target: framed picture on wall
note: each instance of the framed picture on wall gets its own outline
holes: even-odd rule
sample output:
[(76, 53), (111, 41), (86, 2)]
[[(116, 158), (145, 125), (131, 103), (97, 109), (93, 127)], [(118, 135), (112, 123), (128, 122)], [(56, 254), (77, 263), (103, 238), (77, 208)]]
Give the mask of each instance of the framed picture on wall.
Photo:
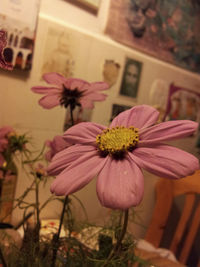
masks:
[(0, 14), (0, 26), (7, 34), (7, 46), (4, 50), (4, 56), (7, 62), (13, 65), (15, 70), (16, 69), (24, 71), (29, 71), (32, 66), (32, 62), (35, 39), (36, 29), (40, 0), (22, 0), (18, 1), (8, 0), (0, 0), (0, 7), (1, 5)]
[(121, 86), (120, 89), (120, 94), (123, 95), (134, 98), (138, 97), (137, 96), (138, 90), (139, 88), (140, 80), (142, 69), (142, 62), (136, 60), (131, 58), (126, 58), (125, 63), (124, 69)]
[(65, 0), (80, 7), (86, 10), (95, 14), (97, 14), (100, 4), (100, 1), (102, 0)]
[(124, 111), (129, 109), (133, 107), (132, 106), (128, 106), (119, 104), (113, 104), (112, 108), (112, 112), (110, 120), (110, 122), (119, 114)]
[(183, 68), (199, 73), (200, 69), (199, 42), (200, 44), (199, 23), (200, 0), (175, 0), (177, 1), (168, 0), (110, 0), (110, 4), (108, 18), (105, 33), (115, 40), (128, 46), (164, 61), (171, 63)]

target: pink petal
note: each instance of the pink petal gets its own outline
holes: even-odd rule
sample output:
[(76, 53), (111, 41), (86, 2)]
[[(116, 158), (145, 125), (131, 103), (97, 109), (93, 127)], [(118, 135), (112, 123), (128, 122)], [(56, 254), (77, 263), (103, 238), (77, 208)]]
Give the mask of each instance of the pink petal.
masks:
[(50, 148), (48, 152), (45, 153), (45, 157), (47, 161), (51, 161), (52, 157), (57, 153), (70, 146), (69, 145), (65, 140), (64, 140), (62, 136), (55, 136), (53, 140), (51, 141), (47, 140), (44, 144)]
[(63, 136), (55, 136), (52, 142), (52, 146), (55, 151), (58, 152), (69, 146), (69, 145), (63, 138)]
[(94, 105), (92, 101), (86, 98), (84, 99), (85, 98), (81, 98), (80, 101), (79, 101), (83, 109), (93, 109), (94, 107)]
[(199, 160), (192, 155), (184, 151), (171, 146), (165, 145), (158, 145), (154, 147), (141, 147), (136, 149), (131, 153), (129, 153), (130, 156), (134, 161), (139, 166), (156, 175), (165, 178), (170, 178), (175, 179), (187, 176), (192, 174), (199, 169)]
[(47, 73), (43, 75), (43, 78), (47, 83), (57, 85), (60, 87), (63, 87), (63, 85), (66, 81), (67, 79), (58, 73), (54, 72), (50, 72), (52, 73)]
[(63, 150), (59, 152), (54, 156), (52, 161), (48, 167), (47, 170), (49, 174), (54, 176), (59, 174), (65, 169), (71, 165), (74, 161), (78, 159), (86, 153), (96, 151), (95, 147), (91, 146), (80, 145), (78, 144), (79, 145), (74, 145)]
[(83, 80), (79, 79), (71, 79), (70, 89), (72, 90), (77, 89), (80, 91), (82, 91), (89, 87), (89, 83)]
[(98, 176), (97, 183), (97, 191), (98, 197), (102, 205), (109, 208), (125, 210), (131, 207), (136, 206), (140, 203), (143, 197), (144, 189), (144, 178), (140, 168), (128, 157), (123, 160), (116, 160), (110, 157), (109, 158), (104, 167), (101, 171)]
[(74, 161), (73, 165), (70, 165), (69, 169), (64, 170), (54, 181), (51, 186), (51, 192), (55, 193), (57, 195), (66, 195), (71, 194), (79, 190), (89, 183), (99, 172), (103, 167), (107, 159), (108, 158), (101, 158), (95, 150), (91, 151), (93, 152), (88, 152), (81, 157)]
[(159, 113), (157, 110), (150, 106), (144, 105), (139, 105), (141, 106), (136, 106), (128, 110), (121, 113), (116, 117), (113, 120), (110, 126), (110, 127), (123, 126), (127, 127), (132, 126), (133, 126), (140, 129), (141, 128), (148, 127), (156, 123), (158, 119), (159, 115)]
[(83, 101), (85, 99), (86, 100), (88, 99), (94, 101), (102, 101), (106, 99), (107, 95), (105, 94), (101, 94), (93, 92), (86, 92), (82, 98)]
[(49, 94), (47, 95), (46, 95), (39, 100), (39, 103), (43, 108), (50, 109), (56, 106), (60, 105), (60, 99), (59, 95), (55, 94)]
[(102, 125), (94, 123), (88, 122), (82, 122), (70, 128), (64, 133), (63, 137), (68, 143), (73, 144), (89, 144), (94, 146), (96, 143), (96, 136), (102, 132), (106, 127)]
[(93, 91), (98, 91), (105, 90), (109, 89), (109, 85), (107, 83), (103, 82), (94, 82), (93, 84), (92, 82), (90, 86)]
[(140, 139), (139, 145), (150, 145), (155, 144), (159, 142), (166, 141), (168, 141), (192, 135), (196, 130), (199, 124), (193, 121), (185, 120), (177, 120), (175, 121), (169, 121), (161, 123), (147, 129), (141, 130), (139, 135)]
[(58, 93), (60, 92), (60, 88), (50, 87), (39, 86), (35, 86), (31, 88), (32, 91), (39, 94)]

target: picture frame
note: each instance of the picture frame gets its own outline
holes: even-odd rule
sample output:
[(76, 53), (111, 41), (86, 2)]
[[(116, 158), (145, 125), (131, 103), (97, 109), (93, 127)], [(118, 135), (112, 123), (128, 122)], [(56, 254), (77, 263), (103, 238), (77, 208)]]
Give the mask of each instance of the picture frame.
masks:
[(199, 28), (199, 9), (200, 5), (199, 1), (195, 0), (190, 1), (186, 0), (176, 0), (175, 2), (170, 0), (161, 1), (149, 0), (110, 0), (110, 3), (107, 24), (104, 32), (117, 42), (137, 50), (164, 61), (193, 72), (199, 73), (200, 69), (200, 61), (198, 45), (200, 41)]
[(0, 23), (1, 27), (7, 34), (7, 45), (4, 51), (4, 57), (7, 63), (12, 64), (15, 71), (20, 71), (20, 73), (27, 73), (31, 70), (32, 66), (33, 56), (35, 41), (36, 28), (37, 24), (40, 0), (28, 0), (30, 1), (22, 0), (18, 1), (4, 0), (0, 0), (1, 9), (0, 12)]
[(127, 110), (133, 107), (131, 106), (119, 104), (113, 104), (112, 106), (112, 110), (111, 115), (110, 122), (117, 116), (122, 112)]
[(68, 2), (77, 6), (86, 10), (87, 11), (92, 13), (96, 15), (98, 12), (98, 11), (100, 4), (101, 0), (65, 0)]
[(178, 86), (172, 83), (169, 88), (169, 91), (167, 105), (164, 120), (191, 120), (200, 123), (200, 93), (197, 92), (190, 89)]
[(125, 63), (123, 75), (120, 90), (120, 94), (126, 96), (134, 98), (138, 97), (137, 96), (140, 83), (141, 75), (142, 71), (142, 67), (143, 63), (132, 58), (127, 57), (125, 60)]

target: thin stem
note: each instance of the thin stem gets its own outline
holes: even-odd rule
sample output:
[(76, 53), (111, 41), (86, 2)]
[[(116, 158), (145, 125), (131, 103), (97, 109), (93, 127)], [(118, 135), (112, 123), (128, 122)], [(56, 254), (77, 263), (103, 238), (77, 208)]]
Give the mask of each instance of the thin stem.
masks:
[(40, 222), (39, 217), (39, 189), (37, 177), (35, 177), (35, 187), (36, 185), (35, 191), (36, 205), (36, 214), (37, 224), (41, 223)]
[[(59, 248), (59, 241), (61, 229), (63, 223), (64, 215), (66, 208), (66, 206), (68, 202), (68, 196), (66, 196), (64, 202), (62, 211), (60, 219), (59, 230), (58, 228), (58, 233), (53, 236), (53, 241), (52, 239), (53, 247), (53, 253), (51, 267), (55, 267), (56, 260), (58, 248)], [(72, 126), (74, 125), (73, 112), (73, 107), (74, 106), (70, 105), (70, 110), (71, 122)]]
[(53, 240), (53, 253), (51, 267), (54, 267), (55, 265), (57, 255), (57, 251), (59, 246), (59, 239), (62, 225), (64, 217), (65, 209), (66, 209), (66, 205), (68, 201), (68, 196), (66, 196), (64, 202), (62, 211), (60, 219), (59, 230), (58, 228), (58, 233), (54, 235)]
[(4, 257), (2, 251), (0, 247), (0, 257), (3, 267), (7, 267), (7, 265)]
[(71, 105), (70, 106), (70, 111), (71, 121), (72, 127), (74, 124), (73, 111), (73, 109)]
[(126, 233), (128, 222), (128, 220), (129, 210), (125, 210), (124, 215), (124, 220), (122, 229), (116, 244), (108, 257), (104, 265), (102, 266), (105, 267), (108, 263), (119, 251), (121, 247), (122, 240), (123, 240)]
[(35, 227), (36, 231), (36, 238), (38, 247), (39, 249), (39, 239), (40, 223), (40, 218), (39, 203), (39, 181), (37, 177), (35, 175), (35, 193), (36, 209), (36, 229)]
[(126, 233), (128, 222), (128, 220), (129, 210), (126, 210), (124, 214), (124, 221), (122, 230), (118, 240), (114, 249), (114, 250), (116, 253), (119, 249), (122, 241)]

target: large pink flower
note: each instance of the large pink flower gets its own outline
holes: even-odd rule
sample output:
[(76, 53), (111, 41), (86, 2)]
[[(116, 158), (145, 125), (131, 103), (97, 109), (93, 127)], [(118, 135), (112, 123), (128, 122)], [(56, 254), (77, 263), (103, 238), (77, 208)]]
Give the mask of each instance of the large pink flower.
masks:
[(48, 73), (43, 75), (43, 78), (47, 83), (55, 85), (51, 87), (37, 86), (31, 88), (33, 92), (46, 95), (40, 99), (39, 103), (43, 108), (50, 109), (56, 106), (61, 105), (67, 108), (69, 104), (73, 110), (77, 104), (79, 107), (91, 109), (94, 107), (93, 102), (96, 101), (102, 101), (106, 99), (106, 95), (99, 92), (100, 91), (108, 89), (109, 87), (105, 82), (99, 82), (89, 83), (83, 80), (79, 79), (71, 78), (67, 79), (61, 75), (57, 73)]
[(13, 66), (5, 61), (3, 53), (3, 51), (7, 44), (7, 35), (5, 31), (1, 30), (0, 31), (0, 67), (4, 69), (11, 70), (13, 69)]
[(47, 161), (51, 161), (51, 160), (55, 154), (70, 146), (70, 144), (68, 144), (62, 136), (55, 136), (53, 140), (52, 141), (48, 140), (45, 142), (46, 146), (50, 147), (48, 148), (50, 149), (46, 152), (45, 157)]
[(58, 195), (67, 195), (76, 192), (87, 184), (97, 175), (97, 195), (102, 205), (111, 208), (124, 210), (137, 205), (141, 202), (143, 196), (144, 186), (144, 178), (141, 169), (142, 168), (158, 176), (175, 179), (190, 175), (199, 168), (199, 161), (193, 155), (171, 146), (161, 143), (164, 141), (168, 141), (189, 136), (197, 129), (198, 123), (186, 120), (164, 122), (156, 125), (159, 115), (157, 110), (149, 106), (142, 105), (136, 106), (131, 109), (119, 114), (111, 123), (110, 128), (97, 124), (88, 122), (79, 124), (72, 127), (64, 133), (64, 138), (71, 146), (56, 154), (48, 168), (49, 173), (53, 172), (60, 173), (51, 185), (51, 191)]

